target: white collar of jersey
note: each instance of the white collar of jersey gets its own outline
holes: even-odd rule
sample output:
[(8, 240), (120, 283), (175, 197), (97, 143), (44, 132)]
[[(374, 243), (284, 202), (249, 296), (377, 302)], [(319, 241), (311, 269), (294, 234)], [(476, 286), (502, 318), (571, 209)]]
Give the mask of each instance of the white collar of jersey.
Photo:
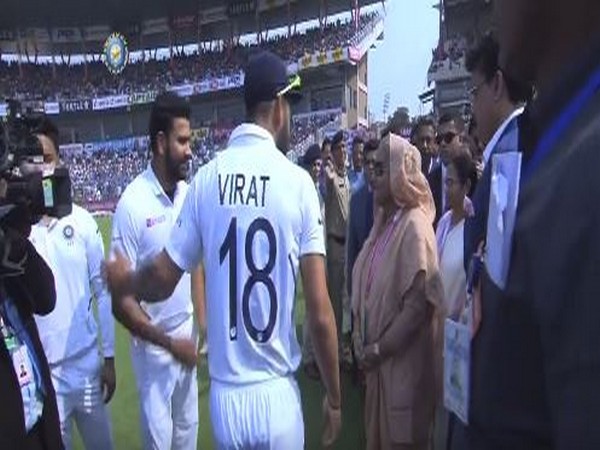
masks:
[(251, 123), (245, 123), (236, 127), (232, 132), (230, 136), (228, 146), (232, 146), (237, 141), (241, 139), (256, 138), (263, 140), (268, 140), (276, 147), (274, 140), (272, 136), (269, 131), (262, 127), (258, 125)]
[[(150, 184), (152, 188), (153, 193), (158, 197), (163, 196), (167, 197), (165, 192), (156, 175), (150, 163), (149, 162), (146, 171), (146, 177)], [(180, 182), (178, 182), (176, 187), (175, 194), (175, 199), (180, 191)]]

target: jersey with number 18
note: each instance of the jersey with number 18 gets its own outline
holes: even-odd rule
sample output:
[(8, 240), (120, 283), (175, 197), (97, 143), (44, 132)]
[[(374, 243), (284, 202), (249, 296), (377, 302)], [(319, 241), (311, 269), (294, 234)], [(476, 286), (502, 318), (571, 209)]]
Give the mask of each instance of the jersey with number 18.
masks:
[(259, 382), (292, 374), (298, 367), (301, 357), (294, 321), (295, 298), (300, 258), (310, 254), (325, 254), (323, 226), (318, 197), (308, 173), (288, 160), (277, 148), (270, 134), (257, 125), (245, 124), (235, 129), (230, 138), (228, 148), (199, 170), (192, 183), (167, 247), (168, 254), (181, 269), (189, 270), (203, 261), (206, 277), (207, 319), (208, 340), (210, 344), (209, 371), (212, 379), (222, 382), (236, 384)]

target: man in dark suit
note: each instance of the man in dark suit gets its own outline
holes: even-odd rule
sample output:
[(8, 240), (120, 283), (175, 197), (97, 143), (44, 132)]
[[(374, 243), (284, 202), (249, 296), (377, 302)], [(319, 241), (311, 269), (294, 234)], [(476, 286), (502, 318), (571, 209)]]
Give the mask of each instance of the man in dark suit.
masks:
[(471, 73), (472, 85), (471, 93), (473, 112), (477, 125), (477, 137), (486, 144), (483, 154), (484, 172), (472, 199), (475, 214), (465, 220), (464, 256), (466, 270), (473, 254), (484, 239), (487, 225), (491, 174), (491, 158), (496, 153), (517, 150), (518, 143), (509, 136), (517, 136), (515, 130), (517, 119), (523, 111), (523, 106), (531, 97), (532, 89), (529, 84), (516, 81), (503, 73), (498, 64), (499, 46), (494, 36), (488, 34), (467, 55), (467, 70)]
[(7, 236), (0, 247), (1, 262), (0, 273), (0, 328), (2, 336), (0, 346), (0, 396), (2, 403), (0, 410), (0, 448), (26, 450), (58, 450), (63, 448), (55, 395), (45, 354), (40, 341), (33, 314), (47, 315), (55, 308), (56, 296), (52, 272), (26, 237), (28, 233), (21, 219), (14, 219), (22, 214), (18, 211), (13, 211), (0, 222), (0, 226)]
[(436, 127), (434, 119), (428, 116), (425, 116), (418, 119), (411, 132), (411, 141), (419, 151), (421, 155), (422, 173), (427, 176), (431, 170), (437, 163), (439, 157), (438, 150), (435, 139), (436, 137), (435, 133)]
[(376, 140), (370, 140), (364, 146), (364, 168), (365, 179), (360, 187), (351, 197), (350, 203), (349, 222), (347, 238), (347, 287), (350, 298), (352, 291), (352, 269), (360, 251), (370, 232), (373, 222), (373, 196), (371, 184), (374, 159), (374, 154), (380, 143)]
[(450, 114), (444, 114), (439, 118), (436, 140), (439, 151), (439, 157), (432, 162), (430, 171), (426, 176), (431, 189), (436, 209), (436, 214), (433, 226), (436, 227), (439, 220), (445, 211), (445, 189), (444, 184), (446, 169), (447, 165), (458, 152), (462, 150), (462, 136), (464, 125), (463, 121), (459, 116)]
[[(600, 49), (600, 30), (596, 24), (600, 13), (600, 2), (592, 0), (504, 0), (497, 3), (500, 49), (500, 67), (511, 77), (536, 85), (537, 96), (519, 120), (519, 146), (522, 150), (522, 169), (520, 173), (518, 203), (512, 238), (506, 242), (511, 251), (505, 261), (509, 269), (502, 289), (491, 279), (489, 267), (484, 267), (480, 286), (481, 322), (472, 342), (470, 406), (467, 446), (453, 448), (472, 450), (507, 449), (522, 450), (591, 450), (600, 448), (600, 327), (600, 232), (600, 180), (597, 169), (600, 165), (600, 64), (597, 56)], [(486, 254), (496, 251), (487, 241)]]

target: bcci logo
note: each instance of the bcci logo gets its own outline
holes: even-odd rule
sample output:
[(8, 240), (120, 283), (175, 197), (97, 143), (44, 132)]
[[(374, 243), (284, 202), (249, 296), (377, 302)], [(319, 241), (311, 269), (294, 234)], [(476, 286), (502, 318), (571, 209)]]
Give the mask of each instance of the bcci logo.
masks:
[(121, 73), (125, 68), (128, 62), (129, 57), (129, 53), (125, 37), (119, 33), (115, 32), (108, 36), (104, 44), (102, 58), (105, 65), (112, 74), (117, 75)]
[(70, 225), (66, 225), (63, 229), (63, 236), (69, 245), (72, 245), (72, 241), (74, 236), (74, 228)]

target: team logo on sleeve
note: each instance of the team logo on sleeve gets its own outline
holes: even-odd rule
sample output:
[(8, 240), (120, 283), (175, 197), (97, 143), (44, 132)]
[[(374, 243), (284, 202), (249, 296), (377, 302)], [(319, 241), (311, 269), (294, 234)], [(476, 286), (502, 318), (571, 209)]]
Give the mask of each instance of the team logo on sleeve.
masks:
[(74, 233), (74, 228), (70, 225), (66, 225), (63, 229), (63, 236), (67, 242), (68, 245), (72, 245), (75, 232)]
[(115, 75), (120, 74), (125, 68), (128, 62), (129, 56), (127, 41), (123, 35), (115, 32), (109, 35), (104, 44), (102, 56), (102, 60), (110, 72)]

